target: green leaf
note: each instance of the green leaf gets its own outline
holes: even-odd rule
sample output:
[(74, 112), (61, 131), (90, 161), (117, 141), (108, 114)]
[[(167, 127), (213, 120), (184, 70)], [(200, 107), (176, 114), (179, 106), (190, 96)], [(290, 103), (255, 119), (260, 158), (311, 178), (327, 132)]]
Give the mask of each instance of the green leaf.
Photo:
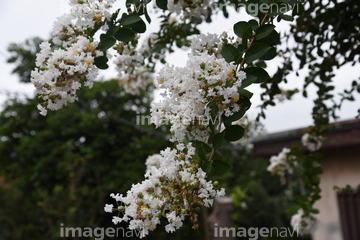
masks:
[(223, 132), (219, 133), (218, 133), (214, 136), (213, 141), (213, 147), (215, 150), (220, 148), (223, 142), (225, 133)]
[(275, 48), (273, 47), (271, 47), (261, 58), (260, 56), (260, 60), (270, 60), (276, 57), (277, 56), (277, 52)]
[(258, 21), (257, 21), (254, 19), (250, 20), (248, 22), (252, 27), (253, 31), (256, 31), (258, 29), (259, 25)]
[(265, 43), (271, 46), (277, 45), (280, 44), (280, 34), (274, 29), (268, 36), (264, 38), (259, 40), (259, 39), (255, 42), (258, 43)]
[(233, 45), (227, 44), (225, 44), (222, 49), (222, 55), (227, 62), (229, 62), (236, 61), (240, 56), (241, 55), (237, 48), (236, 49)]
[(251, 32), (252, 34), (252, 28), (249, 24), (249, 26), (245, 28), (242, 38), (242, 44), (243, 48), (247, 49), (248, 47), (248, 37), (249, 39)]
[(100, 69), (107, 69), (109, 67), (107, 63), (108, 62), (108, 58), (105, 56), (98, 56), (100, 57), (96, 57), (94, 60), (94, 62), (95, 66), (96, 66)]
[[(226, 4), (225, 3), (222, 7), (223, 15), (226, 19), (227, 18), (229, 17), (229, 14), (226, 8)], [(210, 7), (209, 9), (211, 9)]]
[(212, 164), (212, 170), (217, 173), (219, 174), (223, 174), (229, 172), (232, 168), (228, 163), (222, 160), (214, 160)]
[(156, 42), (154, 47), (153, 50), (154, 53), (158, 53), (162, 51), (161, 50), (167, 47), (167, 43), (164, 41), (159, 41), (157, 42)]
[(212, 169), (212, 167), (213, 161), (209, 161), (205, 160), (206, 161), (202, 161), (201, 167), (203, 171), (207, 173), (208, 175)]
[(215, 100), (213, 100), (211, 101), (207, 104), (208, 105), (206, 106), (210, 108), (210, 118), (211, 116), (210, 124), (215, 124), (218, 119), (217, 120), (219, 110)]
[(112, 47), (116, 42), (116, 39), (113, 37), (110, 37), (106, 38), (100, 41), (100, 42), (98, 46), (98, 47), (101, 51), (105, 51)]
[(317, 209), (311, 209), (310, 212), (315, 214), (319, 214), (319, 210)]
[(118, 16), (118, 15), (120, 11), (120, 9), (117, 9), (112, 15), (110, 19), (111, 21), (115, 21)]
[(260, 27), (256, 30), (256, 39), (259, 40), (264, 38), (271, 34), (271, 33), (275, 28), (275, 26), (271, 24), (268, 24), (264, 25)]
[(146, 19), (149, 24), (151, 23), (151, 18), (147, 10), (147, 6), (144, 7), (144, 11), (145, 17)]
[(256, 82), (257, 78), (255, 75), (251, 74), (246, 73), (248, 74), (246, 74), (246, 79), (243, 80), (241, 84), (241, 88), (245, 88), (255, 82)]
[(123, 27), (121, 28), (119, 28), (115, 35), (115, 38), (120, 41), (127, 42), (132, 41), (135, 37), (135, 32), (129, 28)]
[(233, 27), (234, 33), (240, 38), (244, 37), (243, 36), (243, 34), (245, 30), (248, 26), (252, 26), (247, 22), (243, 21), (240, 21), (236, 23)]
[(312, 176), (312, 179), (311, 179), (314, 184), (318, 184), (320, 181), (320, 177), (318, 176)]
[(145, 22), (141, 19), (141, 21), (136, 22), (130, 25), (131, 29), (138, 33), (144, 33), (146, 30), (146, 26)]
[(239, 92), (240, 96), (243, 96), (249, 99), (251, 99), (251, 98), (253, 95), (253, 93), (245, 89), (241, 89), (237, 92)]
[(114, 36), (117, 31), (118, 31), (119, 27), (115, 25), (111, 25), (106, 33), (106, 36), (110, 37)]
[(286, 21), (294, 21), (294, 17), (290, 15), (288, 15), (282, 14), (284, 15), (280, 15), (281, 19), (285, 20)]
[(247, 76), (250, 75), (255, 76), (256, 80), (253, 82), (257, 83), (261, 83), (267, 81), (270, 77), (266, 70), (262, 69), (264, 68), (256, 67), (249, 67), (243, 70), (245, 71)]
[(298, 200), (301, 202), (306, 202), (308, 198), (307, 197), (306, 195), (300, 195), (299, 197), (298, 195)]
[(195, 147), (199, 156), (201, 160), (206, 161), (207, 161), (207, 155), (211, 152), (211, 148), (205, 143), (200, 141), (195, 141)]
[(238, 125), (230, 125), (229, 127), (228, 125), (224, 131), (225, 132), (224, 139), (228, 141), (236, 141), (242, 138), (245, 132), (245, 129), (242, 127)]
[(159, 8), (163, 10), (167, 10), (167, 6), (168, 2), (167, 0), (156, 0), (156, 4)]
[(138, 14), (135, 13), (128, 15), (124, 13), (122, 16), (122, 18), (120, 20), (120, 24), (124, 26), (130, 25), (136, 23), (143, 20), (141, 18)]
[(238, 120), (244, 116), (245, 114), (249, 109), (251, 105), (251, 103), (249, 99), (245, 97), (242, 97), (239, 102), (241, 105), (240, 110), (232, 115), (228, 117), (224, 116), (223, 119), (224, 123), (226, 127), (231, 125), (231, 123)]
[(260, 58), (261, 57), (271, 48), (270, 46), (264, 43), (258, 43), (260, 44), (255, 44), (248, 49), (245, 54), (245, 58), (247, 63), (249, 63)]
[(207, 10), (207, 16), (205, 20), (205, 22), (209, 23), (212, 22), (211, 16), (212, 18), (212, 12), (211, 8), (208, 7)]
[(243, 45), (240, 45), (240, 43), (237, 47), (238, 50), (240, 54), (243, 54), (247, 49), (247, 45), (244, 49)]

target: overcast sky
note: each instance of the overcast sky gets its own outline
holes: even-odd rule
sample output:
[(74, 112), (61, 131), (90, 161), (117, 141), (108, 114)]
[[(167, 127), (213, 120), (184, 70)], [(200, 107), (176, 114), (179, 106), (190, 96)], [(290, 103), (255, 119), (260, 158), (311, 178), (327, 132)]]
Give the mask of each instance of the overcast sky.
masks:
[[(0, 105), (5, 101), (7, 97), (6, 93), (16, 94), (16, 93), (32, 95), (34, 90), (32, 84), (20, 84), (17, 77), (11, 74), (12, 66), (6, 63), (6, 59), (9, 55), (6, 50), (7, 46), (12, 42), (19, 43), (28, 38), (38, 36), (47, 39), (55, 19), (65, 13), (68, 9), (67, 0), (14, 0), (10, 1), (0, 0), (0, 27), (1, 31), (0, 44)], [(311, 99), (303, 99), (299, 94), (293, 101), (280, 104), (267, 111), (267, 117), (264, 123), (268, 132), (274, 132), (309, 126), (311, 123), (311, 112), (312, 106)], [(210, 28), (207, 24), (201, 27), (205, 32), (215, 32), (219, 33), (223, 31), (231, 32), (233, 24), (240, 20), (244, 20), (241, 15), (226, 23), (220, 17), (215, 19), (215, 24)], [(344, 71), (337, 73), (336, 82), (335, 86), (339, 89), (343, 89), (348, 86), (351, 81), (360, 72), (354, 67), (349, 67)], [(340, 115), (342, 120), (352, 119), (356, 116), (357, 110), (360, 106), (360, 100), (358, 96), (355, 102), (351, 103), (346, 103)], [(251, 112), (249, 111), (250, 116), (255, 116), (258, 111), (256, 106), (260, 104), (259, 91), (257, 87), (250, 88), (255, 94), (252, 100), (253, 104)], [(173, 64), (178, 64), (183, 65), (186, 60), (186, 53), (178, 53), (168, 59)], [(295, 86), (300, 87), (304, 79), (291, 74), (289, 80), (291, 87)], [(270, 72), (277, 68), (277, 63), (272, 61)], [(287, 23), (284, 23), (280, 28), (286, 28)], [(314, 96), (314, 93), (309, 97)]]

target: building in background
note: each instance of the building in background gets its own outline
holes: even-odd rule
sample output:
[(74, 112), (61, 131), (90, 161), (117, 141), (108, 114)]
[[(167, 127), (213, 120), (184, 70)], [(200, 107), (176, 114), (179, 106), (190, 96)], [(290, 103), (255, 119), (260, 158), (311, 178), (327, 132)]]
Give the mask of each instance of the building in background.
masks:
[[(337, 193), (334, 189), (334, 185), (342, 188), (349, 184), (353, 189), (360, 185), (360, 119), (344, 121), (332, 124), (328, 135), (326, 136), (327, 140), (319, 151), (324, 155), (321, 163), (323, 170), (320, 184), (322, 198), (314, 206), (320, 210), (320, 223), (318, 229), (314, 232), (313, 240), (337, 240), (360, 239), (360, 238), (343, 238), (344, 234), (346, 235), (349, 228), (348, 225), (342, 228)], [(254, 147), (253, 151), (256, 156), (269, 157), (273, 155), (277, 155), (284, 147), (290, 147), (300, 140), (301, 136), (305, 133), (306, 129), (304, 128), (265, 135), (254, 140)], [(360, 201), (358, 201), (356, 206), (357, 212), (352, 215), (357, 216), (357, 220), (352, 220), (346, 224), (352, 224), (360, 233)]]

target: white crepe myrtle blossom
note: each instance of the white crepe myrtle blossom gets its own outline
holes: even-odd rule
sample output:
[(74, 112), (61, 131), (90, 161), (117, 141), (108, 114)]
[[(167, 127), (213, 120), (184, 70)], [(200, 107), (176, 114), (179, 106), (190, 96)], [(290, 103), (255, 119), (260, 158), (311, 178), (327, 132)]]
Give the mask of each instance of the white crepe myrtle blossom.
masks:
[(291, 150), (287, 148), (283, 148), (281, 152), (277, 155), (270, 158), (270, 164), (267, 168), (268, 171), (275, 175), (276, 175), (280, 176), (281, 182), (285, 184), (285, 175), (288, 174), (293, 174), (294, 169), (293, 168), (294, 165), (296, 165), (295, 158), (295, 156), (291, 155)]
[(110, 18), (111, 14), (110, 11), (113, 5), (116, 0), (70, 0), (69, 4), (70, 6), (70, 13), (64, 15), (60, 17), (55, 21), (52, 32), (54, 44), (67, 48), (69, 46), (75, 41), (77, 36), (88, 36), (92, 35), (91, 31), (95, 28), (101, 28), (106, 31), (108, 27), (105, 23), (105, 18)]
[(154, 84), (154, 79), (153, 75), (148, 69), (141, 67), (135, 67), (131, 73), (125, 73), (119, 76), (118, 81), (121, 87), (123, 87), (123, 88), (125, 92), (134, 96), (138, 96), (143, 92), (141, 91), (146, 91), (147, 87)]
[[(160, 155), (156, 155), (148, 158), (147, 162), (148, 166), (145, 176), (145, 180), (140, 183), (132, 185), (132, 188), (127, 192), (125, 197), (121, 194), (111, 194), (110, 196), (120, 203), (123, 211), (117, 216), (113, 216), (113, 223), (116, 224), (124, 221), (129, 223), (129, 229), (140, 231), (141, 238), (145, 236), (159, 224), (161, 216), (165, 216), (168, 222), (164, 229), (168, 232), (172, 232), (180, 228), (183, 224), (185, 217), (189, 217), (193, 224), (194, 229), (198, 228), (198, 219), (197, 209), (195, 205), (208, 207), (212, 206), (215, 197), (223, 196), (225, 193), (224, 189), (216, 189), (211, 181), (206, 181), (206, 174), (192, 158), (195, 153), (195, 148), (189, 143), (188, 145), (178, 144), (175, 150), (168, 148), (160, 152)], [(104, 209), (108, 212), (114, 211), (108, 203)]]
[(309, 133), (305, 133), (302, 137), (301, 139), (302, 145), (308, 149), (308, 150), (312, 152), (316, 151), (320, 149), (324, 140), (325, 139), (321, 136), (316, 136)]
[(197, 18), (202, 19), (206, 18), (208, 14), (208, 8), (211, 7), (214, 2), (213, 0), (169, 0), (167, 6), (167, 8), (169, 11), (174, 13), (180, 17), (180, 19), (189, 19), (193, 17)]
[(161, 167), (160, 166), (160, 162), (161, 156), (160, 154), (154, 154), (150, 156), (146, 159), (146, 160), (145, 164), (147, 168), (147, 170), (150, 170), (151, 167), (154, 166), (157, 168)]
[(160, 89), (165, 89), (162, 100), (153, 104), (151, 111), (151, 120), (158, 128), (164, 121), (170, 122), (171, 126), (170, 130), (173, 134), (170, 140), (182, 142), (188, 132), (195, 140), (206, 141), (209, 133), (208, 125), (210, 120), (214, 122), (219, 119), (212, 119), (210, 113), (210, 104), (216, 104), (220, 112), (225, 114), (225, 116), (230, 116), (240, 110), (238, 89), (242, 81), (246, 76), (244, 71), (237, 72), (234, 64), (228, 63), (222, 58), (218, 59), (213, 55), (209, 55), (205, 52), (198, 55), (194, 55), (190, 54), (185, 67), (175, 67), (168, 65), (161, 69), (157, 78)]
[(46, 115), (48, 109), (52, 110), (56, 110), (61, 108), (69, 102), (74, 102), (77, 98), (76, 91), (83, 85), (92, 87), (93, 81), (98, 76), (98, 70), (94, 64), (95, 57), (102, 56), (102, 52), (97, 50), (98, 42), (93, 39), (93, 35), (98, 29), (103, 28), (104, 30), (108, 28), (105, 23), (105, 19), (111, 16), (109, 11), (115, 0), (71, 0), (69, 4), (71, 5), (70, 13), (58, 18), (54, 25), (52, 32), (52, 43), (45, 42), (40, 45), (41, 52), (37, 54), (36, 67), (31, 75), (31, 81), (35, 85), (37, 94), (41, 97), (44, 102), (38, 105), (41, 115)]
[(105, 204), (104, 211), (107, 212), (112, 213), (114, 208), (113, 204)]
[(95, 42), (90, 42), (86, 37), (78, 36), (75, 43), (74, 41), (67, 49), (61, 49), (52, 50), (49, 42), (44, 42), (40, 45), (41, 49), (40, 53), (37, 54), (36, 66), (37, 66), (31, 74), (31, 80), (36, 89), (36, 93), (40, 95), (44, 102), (38, 105), (41, 114), (46, 115), (47, 109), (54, 110), (60, 109), (69, 102), (73, 102), (77, 99), (76, 92), (81, 86), (82, 84), (89, 87), (92, 87), (93, 81), (97, 76), (98, 70), (94, 65), (94, 58), (103, 54), (95, 49), (99, 43)]
[(297, 213), (291, 217), (291, 226), (296, 230), (298, 234), (303, 235), (309, 234), (313, 233), (316, 228), (317, 228), (319, 220), (319, 216), (316, 214), (311, 213), (307, 216), (304, 215), (304, 213), (303, 209), (299, 209)]
[(158, 45), (160, 40), (158, 34), (154, 33), (152, 33), (145, 39), (144, 39), (143, 43), (138, 50), (141, 55), (145, 57), (143, 58), (151, 58), (161, 62), (165, 62), (166, 54), (166, 48), (159, 49)]
[(220, 34), (213, 34), (209, 33), (205, 34), (201, 34), (193, 39), (191, 43), (191, 50), (193, 55), (200, 55), (200, 54), (205, 52), (218, 58), (222, 58), (222, 48), (224, 44), (232, 44), (234, 45), (241, 44), (241, 39), (234, 39), (233, 37), (229, 37), (226, 32), (224, 32), (219, 35)]
[(149, 86), (154, 84), (154, 78), (152, 73), (145, 66), (145, 57), (149, 57), (151, 53), (150, 51), (145, 51), (145, 49), (148, 49), (147, 42), (138, 50), (135, 45), (130, 42), (129, 43), (121, 42), (114, 47), (117, 51), (117, 55), (115, 58), (116, 69), (118, 73), (118, 79), (120, 86), (124, 89), (126, 93), (136, 96), (140, 95), (142, 91), (146, 91)]

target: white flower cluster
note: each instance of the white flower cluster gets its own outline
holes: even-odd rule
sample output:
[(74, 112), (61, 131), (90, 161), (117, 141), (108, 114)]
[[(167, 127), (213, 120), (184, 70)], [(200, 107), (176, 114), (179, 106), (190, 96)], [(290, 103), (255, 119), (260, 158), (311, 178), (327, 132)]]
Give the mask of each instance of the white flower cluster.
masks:
[[(163, 62), (165, 61), (166, 53), (166, 49), (164, 48), (158, 51), (157, 48), (158, 41), (162, 41), (159, 38), (158, 34), (154, 33), (151, 33), (143, 42), (143, 43), (139, 49), (139, 52), (145, 57), (155, 59), (161, 62)], [(155, 50), (156, 48), (156, 51), (153, 50)]]
[(119, 77), (119, 84), (124, 88), (125, 92), (136, 96), (141, 94), (141, 91), (146, 91), (147, 87), (154, 84), (153, 74), (144, 66), (145, 57), (148, 57), (151, 53), (148, 46), (148, 41), (144, 41), (144, 45), (137, 50), (135, 45), (134, 47), (131, 42), (127, 43), (122, 42), (116, 46), (118, 55), (115, 60), (116, 67)]
[(210, 104), (216, 104), (220, 112), (225, 114), (225, 116), (230, 116), (235, 112), (239, 111), (240, 107), (238, 103), (239, 97), (238, 89), (242, 81), (246, 76), (244, 71), (237, 72), (234, 64), (227, 63), (224, 59), (215, 57), (206, 53), (201, 53), (198, 55), (190, 55), (185, 67), (174, 67), (167, 65), (159, 72), (158, 81), (160, 88), (167, 90), (162, 95), (164, 98), (160, 101), (153, 104), (151, 111), (151, 121), (158, 127), (163, 123), (161, 120), (170, 122), (172, 135), (171, 141), (183, 141), (187, 133), (197, 140), (206, 142), (209, 132), (209, 121), (217, 121), (211, 118), (210, 111)]
[(52, 50), (50, 43), (44, 42), (40, 45), (41, 49), (40, 53), (37, 56), (36, 64), (37, 68), (35, 68), (31, 75), (32, 79), (31, 80), (35, 87), (37, 92), (45, 102), (42, 105), (38, 105), (41, 115), (46, 115), (47, 109), (54, 110), (60, 109), (69, 102), (72, 102), (77, 99), (76, 92), (81, 86), (83, 84), (88, 87), (92, 87), (93, 81), (96, 77), (98, 73), (98, 69), (93, 64), (95, 56), (99, 56), (103, 53), (96, 50), (97, 42), (90, 42), (87, 38), (80, 36), (77, 37), (77, 42), (72, 43), (67, 49), (60, 49)]
[(147, 171), (150, 171), (150, 169), (152, 166), (156, 166), (154, 167), (158, 168), (160, 167), (160, 163), (161, 155), (159, 154), (156, 154), (149, 156), (146, 160), (145, 164), (147, 168)]
[(54, 25), (53, 32), (53, 45), (46, 41), (40, 45), (41, 51), (37, 54), (36, 67), (31, 75), (31, 80), (36, 88), (36, 93), (40, 95), (44, 102), (37, 107), (42, 115), (47, 115), (47, 109), (54, 110), (60, 109), (69, 102), (72, 102), (77, 99), (76, 92), (83, 84), (88, 87), (92, 87), (93, 81), (97, 76), (98, 70), (94, 65), (94, 58), (104, 54), (97, 50), (98, 42), (93, 40), (91, 32), (93, 28), (104, 26), (104, 21), (105, 17), (109, 16), (108, 10), (112, 5), (115, 0), (71, 0), (70, 4), (72, 8), (70, 13), (65, 15), (57, 20)]
[(174, 13), (178, 15), (181, 19), (189, 19), (193, 17), (197, 18), (202, 19), (206, 18), (208, 14), (208, 8), (211, 7), (214, 2), (213, 0), (169, 0), (168, 3), (167, 7), (169, 11)]
[(75, 41), (77, 36), (89, 36), (92, 29), (102, 27), (103, 30), (107, 30), (108, 26), (104, 22), (105, 18), (110, 18), (111, 14), (109, 11), (113, 5), (116, 0), (70, 0), (69, 4), (71, 8), (70, 9), (70, 13), (64, 15), (60, 17), (55, 21), (52, 33), (53, 35), (53, 42), (57, 45), (67, 48), (69, 46)]
[(272, 156), (270, 159), (270, 164), (267, 168), (268, 171), (275, 175), (279, 175), (281, 178), (285, 177), (285, 174), (293, 174), (293, 168), (292, 166), (296, 164), (294, 156), (290, 155), (291, 150), (287, 148), (283, 148), (281, 152), (276, 156)]
[(312, 135), (309, 133), (305, 133), (302, 137), (301, 139), (302, 145), (308, 149), (308, 150), (312, 152), (316, 151), (320, 149), (324, 140), (325, 139), (321, 136), (318, 136)]
[(198, 55), (201, 53), (205, 52), (209, 54), (210, 55), (214, 54), (216, 58), (222, 58), (222, 48), (224, 44), (232, 44), (234, 45), (241, 44), (241, 39), (234, 39), (229, 37), (226, 32), (223, 32), (223, 33), (219, 35), (217, 34), (213, 34), (209, 33), (205, 34), (201, 34), (196, 37), (192, 40), (191, 45), (192, 54), (194, 55)]
[(119, 83), (124, 89), (126, 93), (136, 96), (140, 95), (142, 91), (146, 91), (147, 87), (151, 85), (153, 85), (154, 81), (153, 75), (148, 69), (141, 67), (139, 68), (135, 68), (133, 73), (127, 73), (123, 75), (119, 78)]
[[(144, 237), (160, 223), (160, 216), (166, 216), (168, 223), (165, 227), (166, 232), (172, 232), (181, 227), (186, 216), (189, 216), (193, 224), (194, 229), (198, 228), (197, 209), (194, 204), (207, 207), (212, 206), (214, 197), (224, 196), (225, 192), (224, 189), (217, 190), (211, 181), (206, 180), (206, 174), (192, 158), (195, 153), (195, 149), (190, 143), (186, 146), (183, 144), (178, 144), (176, 149), (167, 148), (158, 155), (153, 155), (147, 159), (147, 169), (144, 182), (134, 184), (124, 197), (122, 194), (110, 194), (116, 201), (121, 203), (119, 215), (113, 217), (113, 223), (116, 224), (124, 221), (129, 223), (129, 229), (135, 229), (139, 231), (142, 238)], [(108, 212), (113, 212), (115, 207), (111, 204), (106, 204), (104, 210)]]
[(293, 228), (294, 229), (299, 233), (297, 234), (303, 235), (310, 234), (314, 232), (314, 231), (317, 227), (319, 220), (319, 216), (316, 214), (311, 213), (307, 216), (304, 215), (304, 213), (303, 209), (299, 209), (297, 213), (291, 217), (291, 224)]

